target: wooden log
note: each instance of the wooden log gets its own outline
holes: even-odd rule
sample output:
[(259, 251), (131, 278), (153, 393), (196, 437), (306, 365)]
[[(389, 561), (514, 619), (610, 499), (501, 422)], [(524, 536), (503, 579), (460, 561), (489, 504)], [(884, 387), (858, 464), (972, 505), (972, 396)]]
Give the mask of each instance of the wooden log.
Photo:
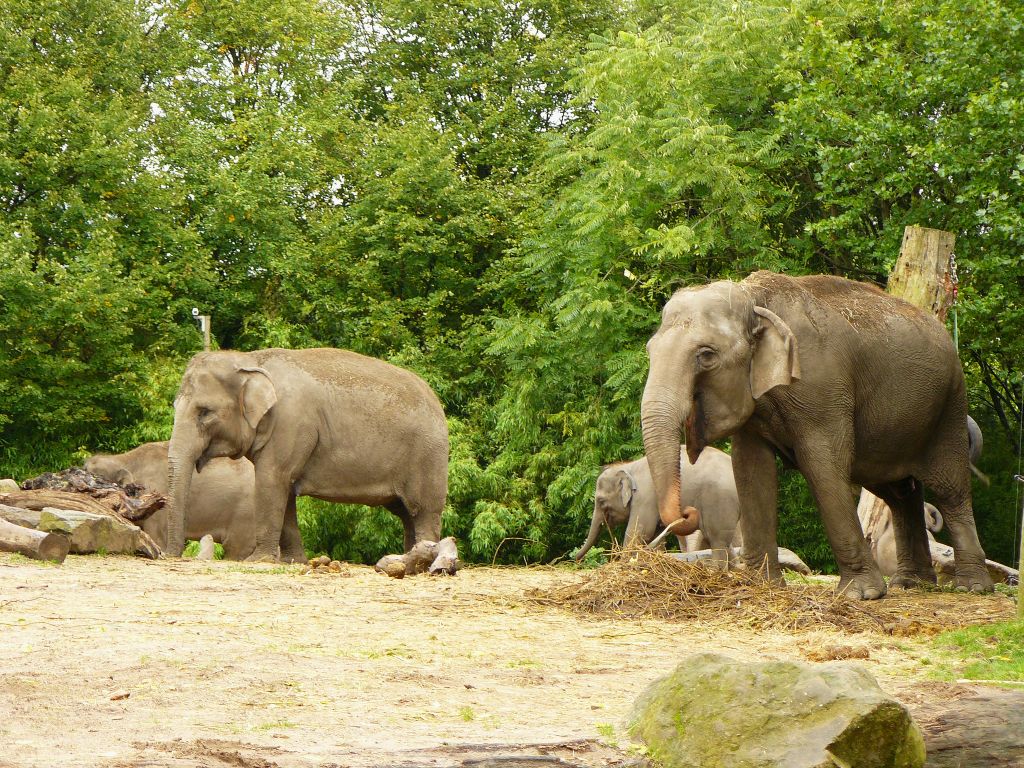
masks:
[(25, 509), (20, 507), (9, 506), (0, 503), (0, 518), (23, 527), (35, 529), (38, 527), (41, 511)]
[(437, 555), (429, 567), (428, 572), (432, 575), (446, 574), (449, 575), (455, 575), (458, 567), (458, 555), (456, 542), (453, 537), (446, 537), (437, 543)]
[(377, 571), (385, 573), (393, 578), (402, 578), (407, 575), (414, 575), (428, 571), (432, 564), (438, 557), (439, 543), (431, 541), (420, 541), (410, 551), (402, 555), (387, 555), (381, 558), (374, 567)]
[(40, 510), (46, 507), (69, 509), (97, 514), (113, 515), (127, 522), (134, 522), (144, 519), (164, 506), (166, 498), (159, 494), (145, 494), (138, 499), (129, 501), (122, 491), (114, 489), (92, 489), (88, 493), (71, 490), (59, 490), (48, 488), (40, 488), (0, 493), (0, 503), (28, 509)]
[(65, 536), (55, 533), (44, 532), (21, 526), (0, 518), (0, 551), (17, 553), (34, 559), (51, 561), (62, 563), (69, 552), (70, 542)]

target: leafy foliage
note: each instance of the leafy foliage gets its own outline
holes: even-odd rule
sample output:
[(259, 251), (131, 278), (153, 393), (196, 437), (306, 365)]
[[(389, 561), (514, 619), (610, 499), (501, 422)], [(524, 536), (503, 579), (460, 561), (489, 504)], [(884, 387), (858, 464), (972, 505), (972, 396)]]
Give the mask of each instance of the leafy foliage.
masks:
[[(886, 5), (862, 0), (637, 0), (630, 2), (456, 0), (436, 5), (397, 0), (190, 0), (183, 2), (8, 0), (0, 25), (0, 253), (0, 474), (27, 474), (76, 461), (89, 449), (118, 449), (169, 435), (177, 377), (200, 342), (188, 314), (194, 305), (213, 314), (215, 342), (225, 348), (340, 346), (391, 360), (424, 376), (446, 404), (452, 443), (445, 531), (459, 537), (464, 558), (490, 562), (547, 561), (575, 549), (587, 528), (594, 481), (603, 463), (641, 455), (638, 402), (647, 370), (644, 346), (672, 289), (766, 267), (792, 273), (827, 272), (884, 283), (907, 223), (955, 231), (960, 274), (959, 339), (975, 415), (985, 430), (990, 488), (977, 487), (978, 526), (990, 556), (1013, 560), (1021, 392), (1022, 224), (1024, 22), (1018, 5), (1004, 0), (918, 0)], [(302, 501), (302, 530), (312, 551), (370, 561), (401, 542), (400, 526), (390, 513)], [(823, 569), (832, 559), (802, 478), (783, 476), (780, 541)]]

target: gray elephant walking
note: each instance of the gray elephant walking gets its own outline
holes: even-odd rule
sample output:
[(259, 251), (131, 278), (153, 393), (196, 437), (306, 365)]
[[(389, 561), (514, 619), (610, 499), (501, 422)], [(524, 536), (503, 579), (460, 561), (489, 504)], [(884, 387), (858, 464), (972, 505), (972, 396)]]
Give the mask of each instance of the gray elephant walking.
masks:
[(749, 567), (765, 568), (768, 578), (780, 579), (776, 542), (777, 514), (776, 455), (804, 474), (817, 504), (840, 571), (839, 591), (867, 600), (883, 596), (887, 587), (862, 535), (850, 486), (861, 484), (892, 507), (898, 566), (891, 583), (902, 587), (935, 580), (924, 524), (923, 485), (930, 489), (954, 542), (957, 585), (977, 592), (992, 589), (972, 514), (964, 377), (947, 329), (929, 314), (870, 285), (828, 276), (792, 277), (759, 271), (741, 282), (724, 281), (676, 292), (665, 306), (660, 327), (648, 343), (650, 370), (642, 400), (643, 435), (663, 522), (684, 535), (698, 526), (680, 510), (678, 444), (681, 430), (693, 461), (708, 443), (731, 436), (735, 478), (740, 501), (744, 559)]
[(193, 469), (200, 471), (214, 457), (250, 458), (255, 470), (256, 545), (250, 559), (275, 559), (280, 542), (281, 559), (296, 561), (306, 558), (298, 532), (295, 499), (302, 494), (330, 501), (386, 507), (403, 521), (406, 552), (419, 540), (440, 540), (441, 515), (446, 499), (449, 443), (445, 415), (436, 394), (415, 374), (380, 360), (339, 349), (324, 348), (300, 350), (270, 349), (248, 352), (208, 352), (194, 356), (184, 374), (175, 403), (175, 417), (168, 462), (168, 553), (179, 556), (183, 547), (183, 526)]
[[(627, 524), (624, 540), (626, 546), (642, 546), (654, 539), (661, 524), (655, 490), (647, 458), (642, 456), (639, 460), (608, 465), (596, 480), (593, 515), (587, 540), (574, 557), (580, 561), (597, 541), (604, 525), (611, 527)], [(687, 457), (684, 446), (680, 446), (679, 455), (681, 478), (681, 505), (695, 507), (701, 511), (698, 536), (713, 549), (725, 549), (741, 544), (738, 528), (739, 508), (730, 455), (712, 447), (705, 449), (693, 465)], [(694, 543), (694, 549), (703, 549), (705, 544)]]
[[(208, 534), (223, 547), (226, 560), (243, 560), (254, 551), (256, 533), (254, 511), (254, 467), (247, 459), (216, 458), (210, 461), (201, 474), (193, 474), (187, 506), (187, 516), (184, 522), (184, 537), (197, 540)], [(85, 461), (85, 470), (100, 478), (123, 485), (136, 483), (154, 492), (167, 495), (169, 441), (146, 443), (122, 454), (95, 454)], [(142, 521), (141, 526), (163, 551), (167, 548), (167, 508), (163, 507)]]

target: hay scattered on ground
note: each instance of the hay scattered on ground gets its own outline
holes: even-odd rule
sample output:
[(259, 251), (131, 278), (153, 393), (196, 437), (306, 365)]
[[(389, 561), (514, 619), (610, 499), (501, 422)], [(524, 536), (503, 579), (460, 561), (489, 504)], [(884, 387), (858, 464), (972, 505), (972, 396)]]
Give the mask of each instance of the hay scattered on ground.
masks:
[(578, 614), (636, 619), (651, 618), (673, 621), (693, 620), (791, 632), (823, 629), (903, 635), (933, 634), (951, 628), (1012, 618), (1015, 609), (1011, 600), (1002, 595), (980, 595), (922, 590), (892, 590), (884, 600), (858, 601), (834, 594), (834, 583), (778, 584), (766, 582), (750, 571), (723, 571), (703, 562), (686, 563), (657, 552), (640, 549), (621, 552), (617, 558), (601, 568), (582, 574), (579, 582), (548, 591), (534, 589), (526, 593), (526, 599), (535, 604), (565, 608)]

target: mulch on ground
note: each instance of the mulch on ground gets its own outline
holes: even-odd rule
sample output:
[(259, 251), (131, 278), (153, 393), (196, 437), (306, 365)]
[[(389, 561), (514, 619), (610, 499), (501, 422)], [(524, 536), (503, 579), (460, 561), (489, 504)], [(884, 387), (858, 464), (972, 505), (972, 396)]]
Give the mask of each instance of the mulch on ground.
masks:
[(755, 574), (741, 570), (722, 571), (702, 562), (686, 563), (657, 552), (640, 549), (621, 552), (617, 558), (598, 569), (581, 573), (579, 581), (548, 590), (528, 590), (526, 600), (537, 605), (560, 607), (578, 614), (600, 617), (651, 618), (672, 621), (700, 621), (790, 632), (836, 629), (848, 632), (869, 632), (903, 636), (935, 634), (953, 628), (1011, 619), (1016, 609), (1010, 597), (999, 594), (979, 595), (929, 588), (908, 591), (893, 589), (882, 600), (858, 601), (834, 593), (835, 583), (806, 582), (781, 585), (764, 581)]

